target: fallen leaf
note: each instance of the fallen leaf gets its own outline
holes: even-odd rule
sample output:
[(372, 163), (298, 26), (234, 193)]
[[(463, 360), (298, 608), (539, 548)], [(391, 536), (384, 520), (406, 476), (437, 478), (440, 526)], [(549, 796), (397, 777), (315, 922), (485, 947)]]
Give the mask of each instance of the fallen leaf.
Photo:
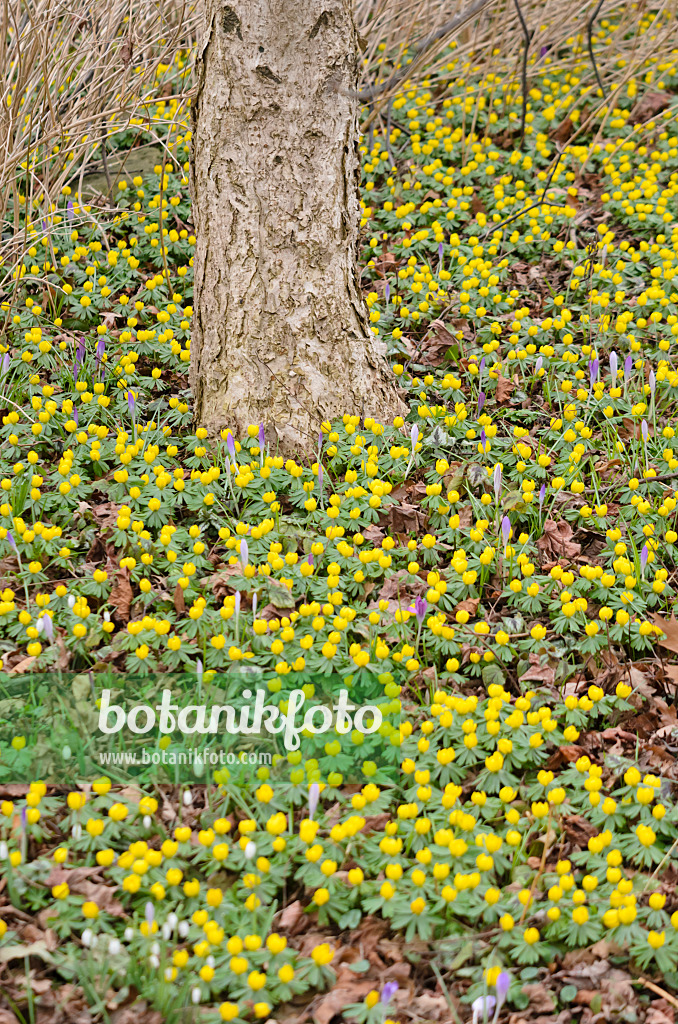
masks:
[(507, 402), (510, 398), (515, 388), (513, 380), (498, 373), (495, 400), (500, 404)]
[(373, 990), (375, 986), (374, 981), (368, 980), (360, 980), (348, 977), (353, 972), (340, 970), (335, 985), (323, 998), (315, 1010), (314, 1015), (317, 1024), (329, 1024), (335, 1016), (339, 1016), (347, 1004), (361, 1002), (368, 993)]
[(183, 615), (186, 610), (186, 604), (183, 589), (178, 582), (174, 592), (173, 601), (175, 609), (178, 615)]
[(455, 614), (460, 611), (467, 611), (471, 616), (475, 616), (480, 602), (480, 598), (467, 598), (456, 605), (454, 609)]
[(542, 536), (537, 539), (537, 547), (546, 560), (563, 558), (572, 559), (579, 555), (581, 551), (581, 545), (572, 540), (573, 534), (572, 528), (568, 522), (564, 520), (557, 522), (548, 518), (544, 523)]
[(35, 656), (30, 656), (25, 658), (24, 658), (7, 671), (7, 675), (13, 676), (14, 675), (20, 675), (26, 672), (32, 665), (36, 658)]
[(6, 946), (0, 949), (0, 963), (7, 963), (12, 960), (21, 959), (33, 956), (38, 957), (49, 963), (53, 961), (52, 953), (48, 950), (45, 940), (36, 942), (25, 945), (20, 945)]
[(304, 916), (304, 908), (300, 900), (295, 900), (282, 911), (278, 924), (278, 928), (282, 931), (288, 932), (292, 932), (295, 927)]
[(671, 618), (667, 620), (661, 615), (656, 612), (653, 616), (653, 622), (662, 629), (664, 636), (658, 639), (658, 644), (678, 654), (678, 621), (675, 617), (675, 612), (672, 612)]
[(634, 106), (631, 111), (629, 121), (633, 124), (637, 124), (644, 123), (657, 115), (668, 107), (671, 99), (669, 94), (665, 92), (651, 92), (644, 95)]
[(529, 1005), (532, 1012), (543, 1013), (552, 1013), (556, 1007), (556, 1000), (552, 993), (540, 983), (524, 984), (521, 991), (528, 996), (530, 1001)]
[(133, 591), (130, 580), (130, 574), (128, 569), (118, 571), (114, 579), (114, 584), (109, 597), (108, 602), (115, 610), (116, 616), (123, 625), (129, 623), (131, 605), (133, 600)]

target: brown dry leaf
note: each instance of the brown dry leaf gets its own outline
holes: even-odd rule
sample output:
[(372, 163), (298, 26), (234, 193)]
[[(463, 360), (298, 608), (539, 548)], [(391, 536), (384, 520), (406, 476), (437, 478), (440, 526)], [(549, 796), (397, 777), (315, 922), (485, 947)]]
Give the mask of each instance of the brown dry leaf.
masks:
[(114, 585), (111, 591), (108, 602), (115, 610), (116, 616), (123, 625), (129, 623), (131, 605), (133, 600), (133, 591), (130, 580), (130, 574), (128, 569), (117, 571), (114, 581)]
[(159, 1011), (153, 1010), (149, 1007), (145, 1000), (141, 1000), (129, 1006), (122, 1008), (110, 1016), (111, 1024), (163, 1024), (164, 1017)]
[(379, 600), (386, 600), (397, 599), (403, 606), (412, 602), (415, 594), (423, 594), (428, 588), (427, 582), (418, 576), (412, 574), (406, 569), (402, 569), (387, 578), (379, 594)]
[(443, 362), (446, 354), (452, 345), (456, 343), (457, 339), (447, 328), (441, 320), (435, 319), (429, 325), (429, 330), (421, 345), (422, 361), (429, 365), (438, 366)]
[(563, 143), (567, 142), (575, 130), (574, 124), (568, 115), (550, 134), (550, 138), (557, 142)]
[(530, 999), (530, 1011), (538, 1013), (552, 1013), (556, 1007), (556, 1001), (551, 991), (545, 988), (543, 984), (538, 983), (523, 985), (522, 990)]
[(186, 604), (183, 589), (178, 582), (174, 592), (173, 601), (175, 609), (178, 615), (183, 615), (186, 610)]
[(582, 847), (586, 847), (590, 838), (597, 834), (597, 829), (586, 819), (579, 815), (570, 815), (562, 819), (568, 839), (573, 842)]
[(471, 616), (475, 616), (480, 602), (480, 598), (467, 598), (456, 605), (454, 609), (455, 614), (460, 611), (467, 611)]
[(654, 624), (660, 627), (665, 635), (657, 640), (660, 645), (678, 654), (678, 621), (675, 617), (675, 612), (672, 612), (671, 618), (667, 620), (657, 613), (653, 614), (653, 620)]
[(637, 124), (644, 123), (653, 118), (669, 106), (671, 99), (670, 95), (666, 92), (651, 92), (644, 95), (632, 108), (629, 120), (631, 124)]
[(496, 401), (500, 404), (506, 403), (510, 398), (515, 388), (515, 384), (511, 378), (505, 377), (499, 374), (497, 378), (496, 395)]
[(675, 1024), (675, 1009), (664, 999), (660, 999), (651, 1003), (646, 1015), (645, 1024)]
[(581, 545), (572, 540), (573, 534), (572, 528), (566, 520), (555, 521), (548, 518), (544, 524), (542, 536), (537, 541), (537, 546), (545, 560), (564, 558), (573, 559), (581, 553)]
[(7, 671), (7, 675), (13, 676), (16, 675), (20, 675), (26, 672), (32, 665), (36, 658), (35, 656), (30, 656), (25, 658), (24, 658)]
[(408, 534), (417, 533), (425, 526), (426, 516), (415, 506), (404, 501), (398, 505), (394, 505), (389, 508), (384, 521), (381, 525), (385, 525), (389, 533), (393, 534), (398, 533)]
[[(531, 655), (530, 660), (532, 663), (525, 673), (521, 676), (519, 681), (541, 681), (549, 685), (555, 685), (555, 671), (553, 667), (547, 663), (541, 664), (536, 656)], [(531, 660), (535, 658), (534, 662)]]
[(235, 564), (226, 566), (224, 569), (200, 581), (202, 584), (210, 586), (214, 595), (217, 600), (221, 600), (234, 589), (230, 584), (230, 579), (235, 576), (242, 576), (242, 567), (239, 562)]
[(339, 1016), (347, 1004), (361, 1002), (367, 994), (375, 988), (375, 982), (365, 979), (360, 981), (351, 970), (340, 968), (335, 985), (323, 998), (313, 1014), (317, 1024), (329, 1024), (335, 1016)]
[(8, 1010), (0, 1007), (0, 1024), (19, 1024), (18, 1020), (15, 1015)]
[(450, 1009), (444, 996), (425, 991), (408, 1002), (408, 1010), (426, 1022), (448, 1022), (451, 1020)]
[(278, 924), (279, 930), (287, 932), (293, 932), (295, 928), (304, 917), (304, 908), (301, 901), (297, 900), (290, 904), (282, 911)]

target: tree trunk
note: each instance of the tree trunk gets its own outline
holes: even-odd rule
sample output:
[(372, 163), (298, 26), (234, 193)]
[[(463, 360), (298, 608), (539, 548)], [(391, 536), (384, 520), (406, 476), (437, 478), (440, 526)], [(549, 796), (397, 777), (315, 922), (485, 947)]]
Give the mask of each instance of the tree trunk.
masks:
[(314, 443), (322, 420), (348, 413), (370, 415), (382, 421), (402, 410), (385, 361), (384, 347), (371, 331), (359, 285), (357, 265), (359, 138), (357, 99), (358, 39), (349, 0), (232, 0), (230, 7), (206, 0), (205, 34), (198, 60), (198, 85), (193, 107), (191, 186), (196, 232), (194, 317), (191, 350), (191, 377), (198, 421), (213, 430), (229, 426), (241, 435), (249, 424), (263, 422), (287, 451)]

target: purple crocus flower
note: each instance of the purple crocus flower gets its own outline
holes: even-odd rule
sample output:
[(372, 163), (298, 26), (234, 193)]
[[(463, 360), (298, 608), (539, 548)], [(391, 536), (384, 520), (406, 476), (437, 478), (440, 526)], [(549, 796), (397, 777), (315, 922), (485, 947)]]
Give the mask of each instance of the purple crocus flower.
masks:
[(616, 383), (617, 376), (618, 362), (618, 358), (616, 352), (612, 351), (609, 358), (609, 363), (611, 380), (613, 385)]
[(481, 390), (478, 395), (477, 416), (479, 416), (484, 405), (486, 397), (485, 393)]
[(655, 375), (654, 370), (650, 370), (649, 379), (649, 384), (651, 396), (654, 397), (656, 385), (656, 379)]
[(308, 805), (309, 812), (308, 814), (309, 820), (313, 820), (318, 804), (320, 795), (320, 788), (318, 783), (314, 781), (309, 788)]
[(152, 902), (148, 901), (145, 905), (144, 912), (145, 919), (147, 924), (150, 930), (153, 923), (155, 916), (154, 907)]
[(640, 560), (641, 572), (643, 575), (648, 561), (649, 553), (648, 549), (647, 544), (644, 544), (640, 554)]
[(202, 682), (203, 672), (203, 663), (201, 659), (197, 659), (196, 664), (196, 673), (198, 680), (200, 686)]
[(508, 516), (503, 516), (501, 524), (501, 529), (503, 544), (506, 549), (511, 531), (511, 524)]
[(549, 46), (547, 45), (543, 45), (540, 49), (540, 59), (541, 59), (547, 54), (549, 50)]
[(411, 440), (413, 452), (416, 445), (419, 435), (419, 427), (416, 423), (412, 425), (411, 432)]
[(226, 438), (227, 448), (232, 460), (235, 461), (236, 455), (235, 443), (232, 435), (230, 431), (229, 431)]
[(0, 369), (0, 376), (5, 376), (9, 370), (10, 362), (10, 356), (8, 351), (4, 355)]
[(497, 994), (498, 1010), (506, 999), (511, 983), (511, 976), (503, 970), (498, 976), (495, 983), (495, 989)]
[(27, 823), (27, 805), (23, 805), (20, 812), (21, 831), (25, 834)]
[(439, 244), (438, 251), (439, 259), (442, 260), (443, 254), (443, 244), (441, 241)]
[(16, 552), (18, 551), (16, 543), (14, 538), (12, 532), (8, 530), (6, 534), (6, 538), (9, 543), (11, 548)]
[(382, 1006), (386, 1006), (394, 997), (399, 988), (398, 983), (394, 981), (384, 983), (380, 998), (380, 1002)]
[(494, 1011), (497, 1002), (494, 996), (489, 995), (487, 996), (480, 996), (474, 1000), (471, 1006), (473, 1015), (472, 1020), (472, 1024), (480, 1024), (480, 1022), (488, 1020), (490, 1016)]
[(54, 636), (52, 618), (45, 611), (37, 622), (42, 624), (42, 629), (47, 639), (52, 642)]
[(390, 286), (388, 281), (385, 282), (385, 287), (384, 291), (385, 295), (385, 299), (386, 303), (388, 303), (390, 298)]
[(544, 501), (546, 490), (546, 485), (544, 482), (541, 486), (539, 493), (539, 505), (541, 510)]
[(79, 425), (79, 418), (77, 409), (74, 409), (72, 414), (74, 420), (76, 424), (76, 426)]
[(258, 601), (257, 593), (255, 591), (252, 596), (252, 611), (253, 621), (256, 617)]
[(236, 617), (239, 616), (241, 605), (241, 595), (240, 591), (236, 591), (234, 603), (235, 607), (235, 611)]
[(502, 482), (502, 468), (499, 463), (495, 467), (493, 477), (493, 485), (495, 498), (495, 502), (498, 503), (500, 498)]
[(131, 416), (133, 416), (135, 411), (135, 401), (133, 393), (131, 390), (128, 390), (127, 399), (128, 397), (128, 409)]
[(318, 457), (317, 461), (319, 461), (322, 450), (323, 444), (323, 436), (322, 432), (319, 432), (318, 437)]
[(324, 476), (323, 477), (323, 470), (321, 464), (318, 469), (318, 482), (319, 490), (322, 491)]
[(591, 361), (589, 365), (590, 375), (590, 380), (592, 386), (597, 379), (599, 367), (599, 360), (596, 358)]
[(630, 377), (631, 373), (633, 359), (631, 353), (626, 358), (624, 364), (624, 379), (626, 383)]
[(102, 335), (97, 342), (95, 353), (95, 358), (96, 368), (98, 369), (105, 353), (105, 339)]
[(260, 448), (263, 448), (265, 444), (265, 435), (264, 426), (261, 422), (259, 426), (258, 439)]
[(67, 211), (67, 218), (69, 222), (72, 222), (74, 218), (74, 204), (70, 199), (67, 203), (66, 213)]
[(647, 443), (649, 435), (649, 430), (647, 422), (644, 418), (641, 424), (641, 430), (644, 442)]
[(423, 624), (427, 609), (427, 601), (419, 595), (415, 599), (414, 605), (415, 615), (419, 624)]
[(314, 564), (314, 557), (312, 553), (309, 553), (307, 559), (307, 563), (311, 566), (315, 565)]
[(240, 543), (240, 547), (239, 551), (241, 564), (242, 564), (243, 568), (248, 565), (249, 551), (247, 542), (245, 538), (243, 538)]
[(535, 372), (538, 374), (541, 368), (543, 363), (543, 359), (541, 355), (540, 355), (537, 360), (535, 366)]
[(482, 450), (484, 453), (486, 446), (486, 433), (483, 427), (481, 430), (481, 444)]
[(486, 363), (486, 361), (485, 357), (483, 357), (479, 365), (479, 371), (481, 375), (483, 371), (484, 371)]

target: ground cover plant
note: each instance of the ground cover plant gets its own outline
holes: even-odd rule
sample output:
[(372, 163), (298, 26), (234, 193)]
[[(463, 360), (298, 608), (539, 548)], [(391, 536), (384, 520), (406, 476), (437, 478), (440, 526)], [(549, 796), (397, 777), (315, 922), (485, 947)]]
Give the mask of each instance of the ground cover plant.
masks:
[[(606, 105), (581, 38), (579, 66), (563, 72), (548, 49), (532, 62), (525, 109), (519, 84), (449, 53), (445, 77), (403, 84), (382, 122), (367, 120), (362, 149), (362, 278), (373, 331), (384, 339), (403, 400), (403, 416), (383, 424), (349, 409), (342, 422), (324, 424), (316, 447), (289, 458), (277, 452), (270, 424), (253, 424), (246, 437), (211, 437), (192, 420), (189, 386), (193, 245), (188, 192), (189, 110), (175, 99), (191, 61), (183, 50), (157, 71), (152, 104), (110, 142), (110, 194), (82, 193), (79, 171), (49, 204), (30, 199), (16, 177), (24, 256), (4, 267), (0, 377), (0, 739), (0, 1021), (319, 1021), (619, 1021), (672, 1022), (678, 1005), (678, 853), (675, 587), (676, 583), (678, 258), (678, 51), (662, 52), (626, 81), (623, 56)], [(93, 709), (105, 686), (133, 702), (151, 702), (161, 689), (214, 696), (257, 681), (283, 707), (295, 687), (312, 696), (341, 687), (382, 709), (384, 721), (376, 737), (354, 731), (260, 763), (251, 744), (242, 763), (177, 772), (169, 755), (192, 744), (152, 735), (163, 763), (97, 765)], [(157, 163), (136, 174), (129, 167), (158, 139)], [(610, 13), (593, 36), (602, 48), (616, 24)], [(652, 14), (638, 12), (638, 34), (657, 30)]]

